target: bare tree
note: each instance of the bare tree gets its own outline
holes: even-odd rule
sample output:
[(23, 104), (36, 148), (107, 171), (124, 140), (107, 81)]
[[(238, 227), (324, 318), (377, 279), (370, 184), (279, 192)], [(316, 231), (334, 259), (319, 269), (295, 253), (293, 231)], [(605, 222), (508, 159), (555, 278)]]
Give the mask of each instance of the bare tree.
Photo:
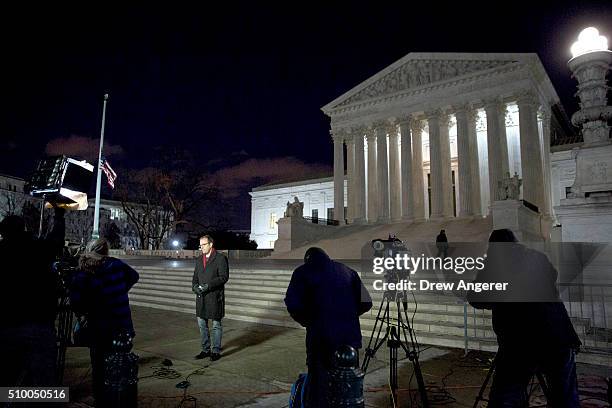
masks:
[(167, 236), (178, 229), (184, 232), (192, 228), (200, 230), (208, 222), (201, 210), (218, 202), (219, 188), (211, 184), (196, 164), (188, 151), (169, 146), (156, 148), (156, 155), (150, 167), (138, 170), (120, 170), (114, 197), (120, 200), (124, 211), (137, 232), (143, 249), (159, 249)]
[(12, 215), (19, 215), (22, 213), (23, 207), (26, 201), (26, 196), (24, 193), (20, 192), (2, 189), (0, 192), (0, 216), (4, 217)]

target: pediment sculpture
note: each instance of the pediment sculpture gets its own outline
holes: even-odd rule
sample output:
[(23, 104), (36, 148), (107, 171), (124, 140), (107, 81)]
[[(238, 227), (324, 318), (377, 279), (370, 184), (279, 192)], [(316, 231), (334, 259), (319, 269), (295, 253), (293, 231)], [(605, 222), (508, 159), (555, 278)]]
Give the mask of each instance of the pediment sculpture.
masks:
[(338, 106), (343, 106), (352, 104), (360, 101), (374, 98), (408, 89), (446, 80), (468, 74), (494, 68), (515, 62), (510, 60), (502, 61), (480, 60), (410, 60), (396, 69), (358, 92), (339, 104)]

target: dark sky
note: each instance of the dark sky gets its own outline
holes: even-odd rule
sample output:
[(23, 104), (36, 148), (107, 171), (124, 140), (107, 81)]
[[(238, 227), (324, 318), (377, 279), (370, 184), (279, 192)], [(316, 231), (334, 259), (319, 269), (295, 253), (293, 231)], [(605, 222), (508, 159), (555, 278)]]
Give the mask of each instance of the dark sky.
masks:
[(109, 91), (106, 136), (117, 166), (146, 167), (157, 145), (171, 145), (190, 150), (210, 173), (231, 168), (256, 176), (259, 162), (264, 174), (256, 181), (277, 179), (280, 173), (325, 169), (332, 166), (332, 146), (328, 132), (329, 122), (319, 108), (410, 52), (538, 52), (569, 116), (577, 109), (573, 96), (576, 88), (566, 64), (570, 57), (569, 48), (581, 29), (593, 24), (612, 40), (612, 2), (492, 2), (488, 5), (468, 6), (466, 1), (454, 6), (432, 1), (432, 8), (417, 8), (413, 2), (326, 3), (253, 1), (201, 8), (166, 3), (164, 7), (95, 4), (96, 8), (55, 7), (46, 9), (30, 4), (27, 10), (4, 10), (0, 22), (3, 88), (0, 113), (0, 173), (26, 177), (48, 146), (96, 146), (91, 140), (99, 137), (102, 95)]

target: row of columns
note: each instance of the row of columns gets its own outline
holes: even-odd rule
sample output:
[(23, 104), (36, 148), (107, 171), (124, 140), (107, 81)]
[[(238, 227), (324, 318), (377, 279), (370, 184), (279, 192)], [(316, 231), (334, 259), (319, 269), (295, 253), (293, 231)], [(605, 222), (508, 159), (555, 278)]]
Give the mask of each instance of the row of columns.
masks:
[[(367, 127), (361, 126), (348, 129), (332, 129), (334, 145), (334, 218), (342, 219), (344, 204), (343, 178), (344, 174), (343, 143), (347, 145), (348, 213), (343, 216), (356, 223), (397, 220), (420, 221), (425, 219), (422, 149), (422, 135), (425, 118), (429, 128), (431, 201), (431, 219), (445, 219), (453, 216), (453, 199), (449, 131), (449, 112), (439, 109), (425, 112), (424, 117), (411, 114), (392, 120), (378, 121)], [(452, 106), (457, 122), (457, 143), (459, 190), (459, 200), (458, 217), (482, 216), (478, 149), (476, 129), (476, 112), (470, 104)], [(518, 96), (521, 165), (523, 182), (523, 198), (542, 209), (546, 208), (543, 176), (547, 163), (543, 162), (542, 147), (539, 139), (537, 114), (539, 105), (535, 96), (527, 92)], [(493, 98), (484, 102), (487, 121), (488, 163), (490, 196), (492, 201), (501, 199), (498, 184), (509, 172), (508, 148), (505, 121), (505, 103), (500, 99)], [(364, 156), (364, 135), (368, 150), (366, 159)], [(398, 136), (400, 141), (401, 152), (398, 147)], [(367, 164), (367, 186), (365, 170)]]

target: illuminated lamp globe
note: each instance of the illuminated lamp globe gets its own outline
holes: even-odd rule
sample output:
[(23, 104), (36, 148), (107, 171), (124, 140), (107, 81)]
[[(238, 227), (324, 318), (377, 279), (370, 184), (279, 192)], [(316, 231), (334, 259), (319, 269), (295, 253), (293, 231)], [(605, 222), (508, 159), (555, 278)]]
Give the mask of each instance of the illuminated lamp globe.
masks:
[(179, 242), (178, 240), (174, 240), (173, 239), (172, 244), (174, 247), (178, 247), (179, 243)]
[(600, 51), (604, 51), (608, 49), (608, 41), (606, 37), (599, 34), (598, 28), (593, 27), (589, 27), (582, 30), (578, 37), (578, 40), (572, 45), (571, 49), (572, 57), (574, 58), (591, 52)]

